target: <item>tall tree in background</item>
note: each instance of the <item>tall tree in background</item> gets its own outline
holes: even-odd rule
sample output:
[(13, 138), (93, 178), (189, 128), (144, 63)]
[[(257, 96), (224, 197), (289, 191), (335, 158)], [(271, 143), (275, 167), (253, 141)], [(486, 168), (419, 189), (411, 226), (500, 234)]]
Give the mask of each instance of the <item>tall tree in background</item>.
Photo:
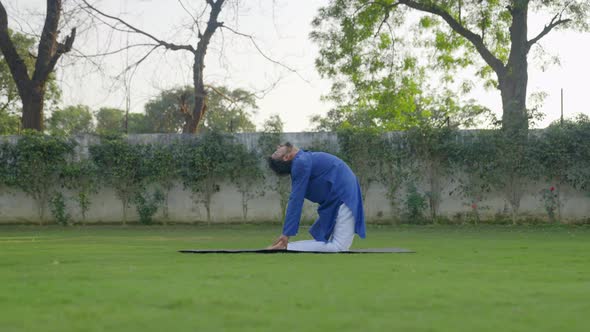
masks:
[(74, 106), (69, 106), (63, 109), (54, 111), (48, 121), (48, 131), (55, 135), (73, 135), (90, 133), (94, 131), (93, 119), (92, 114), (88, 106), (82, 105), (78, 105)]
[(75, 27), (62, 43), (58, 42), (59, 26), (62, 9), (62, 0), (47, 0), (47, 6), (44, 25), (40, 38), (33, 72), (28, 69), (24, 58), (20, 55), (8, 29), (8, 16), (4, 5), (0, 1), (0, 48), (14, 80), (23, 105), (22, 124), (23, 129), (33, 129), (42, 131), (44, 127), (43, 112), (47, 83), (60, 57), (71, 50), (76, 34)]
[(218, 131), (231, 133), (256, 132), (256, 127), (251, 118), (257, 108), (256, 100), (253, 94), (245, 90), (241, 89), (231, 90), (225, 87), (217, 87), (215, 92), (209, 92), (209, 110), (204, 119), (204, 127), (208, 130)]
[[(226, 87), (208, 87), (207, 91), (208, 97), (208, 110), (202, 123), (203, 129), (229, 133), (252, 132), (256, 129), (251, 117), (257, 108), (255, 96), (244, 89), (236, 89), (232, 90)], [(193, 91), (191, 86), (162, 91), (156, 98), (149, 101), (145, 106), (146, 128), (147, 132), (160, 133), (173, 133), (182, 131), (184, 124), (184, 116), (178, 109), (178, 101), (184, 96), (187, 100), (187, 107), (192, 109)]]
[(186, 122), (182, 132), (191, 133), (195, 133), (199, 123), (202, 119), (207, 108), (206, 101), (206, 93), (203, 72), (205, 65), (205, 56), (212, 37), (219, 27), (223, 27), (223, 22), (219, 22), (218, 18), (224, 4), (225, 0), (205, 0), (209, 8), (209, 16), (204, 31), (198, 30), (198, 41), (195, 47), (189, 44), (182, 45), (168, 42), (157, 38), (150, 34), (129, 24), (120, 18), (105, 13), (83, 0), (89, 10), (101, 16), (126, 27), (129, 32), (142, 35), (148, 38), (154, 42), (153, 47), (146, 57), (154, 50), (161, 47), (166, 49), (175, 51), (180, 50), (187, 51), (193, 54), (194, 61), (193, 66), (193, 85), (194, 103), (191, 110), (187, 110), (185, 118)]
[(102, 107), (95, 113), (96, 123), (96, 133), (100, 135), (107, 135), (120, 134), (124, 132), (124, 125), (125, 112), (120, 109), (106, 107)]
[[(478, 73), (501, 91), (503, 109), (502, 126), (506, 133), (522, 137), (528, 128), (527, 94), (529, 50), (553, 30), (561, 28), (588, 30), (588, 16), (590, 4), (587, 0), (554, 0), (540, 1), (518, 0), (480, 1), (450, 0), (446, 1), (418, 0), (335, 0), (321, 10), (313, 23), (315, 30), (311, 36), (321, 47), (318, 67), (323, 74), (331, 77), (344, 76), (357, 87), (375, 92), (380, 95), (379, 89), (398, 88), (402, 94), (406, 92), (413, 93), (407, 87), (416, 82), (411, 80), (412, 75), (400, 76), (402, 80), (393, 81), (372, 79), (380, 73), (392, 70), (412, 68), (420, 55), (408, 56), (403, 51), (408, 51), (418, 40), (434, 51), (435, 63), (429, 69), (443, 69), (442, 77), (452, 77), (453, 70), (474, 65), (478, 67)], [(550, 18), (544, 28), (528, 37), (528, 20), (530, 11), (548, 14)], [(412, 13), (423, 15), (417, 22), (418, 39), (411, 32)], [(412, 98), (397, 99), (412, 103)], [(409, 42), (404, 34), (414, 39)], [(489, 77), (495, 73), (495, 80)]]
[(289, 71), (298, 74), (295, 70), (273, 59), (264, 53), (255, 40), (253, 36), (243, 33), (220, 21), (222, 10), (229, 11), (234, 9), (235, 15), (239, 16), (237, 11), (241, 9), (241, 0), (208, 0), (190, 3), (186, 1), (178, 0), (178, 3), (191, 18), (188, 31), (176, 31), (175, 36), (186, 32), (192, 37), (196, 37), (196, 43), (190, 44), (181, 44), (161, 39), (129, 23), (120, 17), (108, 14), (92, 5), (87, 0), (83, 0), (86, 9), (90, 15), (113, 30), (138, 36), (149, 41), (138, 41), (134, 44), (129, 44), (117, 51), (103, 53), (104, 55), (117, 53), (135, 47), (147, 47), (148, 50), (143, 57), (125, 70), (129, 70), (137, 66), (158, 49), (189, 52), (193, 60), (192, 70), (193, 78), (193, 83), (189, 99), (188, 95), (177, 105), (177, 109), (182, 112), (184, 121), (182, 131), (186, 133), (195, 133), (199, 127), (199, 123), (205, 121), (207, 113), (212, 111), (209, 99), (216, 98), (209, 95), (210, 92), (204, 78), (205, 58), (211, 42), (216, 34), (222, 30), (238, 36), (249, 41), (260, 55), (268, 61)]

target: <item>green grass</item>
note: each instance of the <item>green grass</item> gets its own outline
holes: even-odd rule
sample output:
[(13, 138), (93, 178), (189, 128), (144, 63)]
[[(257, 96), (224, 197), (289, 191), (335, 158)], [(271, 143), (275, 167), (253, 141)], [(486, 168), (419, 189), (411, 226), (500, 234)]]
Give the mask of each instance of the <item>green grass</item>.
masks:
[(17, 331), (392, 331), (589, 331), (590, 324), (590, 227), (407, 227), (373, 226), (368, 229), (368, 240), (355, 240), (354, 247), (402, 247), (417, 250), (416, 254), (333, 255), (250, 255), (197, 255), (176, 253), (179, 248), (258, 248), (269, 244), (279, 233), (280, 226), (246, 225), (242, 226), (183, 227), (0, 227), (0, 328), (2, 332)]

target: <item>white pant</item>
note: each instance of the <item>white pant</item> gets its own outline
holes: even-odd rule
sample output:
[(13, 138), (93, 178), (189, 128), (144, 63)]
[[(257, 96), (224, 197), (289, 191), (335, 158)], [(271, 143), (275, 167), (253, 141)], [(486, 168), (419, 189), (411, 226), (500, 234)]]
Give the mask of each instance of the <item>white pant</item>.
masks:
[(287, 250), (300, 251), (313, 251), (330, 252), (347, 251), (353, 243), (355, 220), (351, 210), (343, 203), (339, 208), (334, 230), (330, 238), (329, 242), (310, 240), (299, 241), (288, 243)]

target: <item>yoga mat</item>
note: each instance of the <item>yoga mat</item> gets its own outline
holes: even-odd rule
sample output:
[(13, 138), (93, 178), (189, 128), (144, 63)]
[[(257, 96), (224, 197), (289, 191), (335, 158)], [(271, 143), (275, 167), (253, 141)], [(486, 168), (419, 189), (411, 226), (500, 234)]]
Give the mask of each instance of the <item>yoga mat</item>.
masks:
[(415, 253), (414, 251), (402, 248), (370, 248), (366, 249), (356, 249), (347, 251), (335, 252), (302, 251), (298, 251), (281, 249), (274, 250), (262, 249), (189, 249), (179, 250), (180, 253), (207, 254), (237, 254), (241, 253), (262, 254), (274, 254), (278, 253), (295, 254), (309, 253), (318, 254), (362, 254), (379, 253), (383, 254), (388, 253)]

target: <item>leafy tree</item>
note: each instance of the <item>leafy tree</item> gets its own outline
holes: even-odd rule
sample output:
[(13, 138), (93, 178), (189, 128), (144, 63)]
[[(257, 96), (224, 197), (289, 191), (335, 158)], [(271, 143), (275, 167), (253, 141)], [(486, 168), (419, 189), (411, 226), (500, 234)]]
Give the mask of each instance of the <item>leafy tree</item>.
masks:
[[(184, 116), (180, 109), (180, 104), (181, 96), (190, 96), (192, 92), (191, 87), (185, 87), (181, 88), (176, 88), (162, 91), (156, 98), (150, 100), (145, 106), (145, 113), (148, 130), (149, 132), (158, 133), (177, 133), (181, 132), (184, 124)], [(188, 98), (188, 104), (193, 98)]]
[[(24, 55), (20, 53), (15, 41), (8, 28), (8, 16), (4, 5), (0, 1), (0, 49), (13, 78), (23, 106), (22, 125), (23, 129), (32, 129), (40, 131), (44, 129), (43, 113), (48, 83), (57, 63), (61, 56), (71, 50), (76, 34), (75, 27), (62, 43), (58, 42), (59, 26), (63, 8), (62, 0), (48, 0), (43, 30), (39, 33), (40, 37), (36, 55), (31, 57), (28, 52)], [(27, 66), (27, 61), (34, 62), (34, 70)]]
[(51, 134), (58, 135), (70, 135), (83, 134), (93, 132), (94, 127), (92, 114), (88, 106), (82, 105), (77, 105), (75, 106), (69, 106), (63, 109), (54, 111), (48, 121), (48, 129)]
[[(330, 77), (345, 77), (337, 83), (341, 86), (351, 85), (362, 93), (361, 98), (357, 98), (358, 112), (385, 112), (397, 117), (429, 111), (430, 97), (423, 93), (426, 68), (431, 78), (442, 84), (453, 81), (453, 75), (457, 69), (469, 67), (475, 68), (479, 76), (487, 80), (487, 85), (500, 89), (503, 105), (502, 126), (506, 133), (523, 138), (528, 127), (529, 114), (526, 102), (529, 52), (542, 38), (555, 29), (568, 28), (588, 30), (588, 16), (590, 4), (587, 0), (560, 0), (538, 1), (523, 0), (477, 1), (452, 0), (448, 1), (416, 0), (336, 0), (320, 10), (313, 22), (314, 30), (311, 36), (320, 46), (320, 55), (316, 63), (321, 73)], [(528, 35), (528, 20), (530, 11), (549, 14), (551, 19), (541, 31), (532, 32), (532, 39)], [(421, 64), (419, 60), (425, 58), (434, 60), (429, 64)], [(337, 98), (344, 101), (347, 95), (336, 94)], [(421, 15), (414, 23), (412, 12)], [(467, 89), (472, 85), (468, 83), (461, 86)], [(342, 90), (335, 84), (333, 91)]]
[(107, 135), (118, 134), (123, 133), (124, 129), (123, 127), (125, 114), (124, 110), (113, 108), (103, 107), (96, 112), (95, 117), (97, 122), (96, 127), (96, 132), (100, 135)]
[(128, 122), (127, 126), (128, 126), (127, 132), (131, 134), (152, 133), (148, 120), (145, 114), (139, 113), (128, 113)]
[(251, 116), (257, 108), (256, 101), (254, 95), (246, 90), (240, 89), (231, 90), (225, 87), (217, 87), (214, 92), (209, 91), (208, 100), (208, 109), (204, 119), (204, 129), (230, 133), (253, 132), (257, 129), (252, 121)]
[[(156, 38), (154, 35), (147, 32), (128, 23), (123, 19), (105, 13), (92, 5), (87, 0), (82, 0), (87, 8), (103, 18), (107, 21), (113, 21), (126, 27), (124, 30), (118, 29), (110, 23), (105, 22), (106, 25), (116, 30), (144, 36), (151, 44), (144, 43), (134, 46), (150, 46), (150, 49), (134, 66), (138, 65), (144, 60), (154, 51), (160, 47), (167, 50), (189, 52), (193, 59), (193, 76), (192, 97), (190, 100), (190, 109), (188, 96), (182, 102), (183, 106), (182, 109), (184, 121), (182, 128), (183, 133), (196, 133), (200, 122), (204, 120), (204, 116), (209, 106), (207, 103), (207, 92), (204, 77), (205, 57), (211, 41), (217, 31), (226, 28), (229, 32), (244, 35), (227, 26), (222, 22), (218, 20), (222, 11), (230, 1), (222, 0), (207, 0), (203, 8), (199, 10), (201, 13), (195, 16), (189, 13), (194, 23), (189, 29), (191, 34), (197, 37), (193, 43), (185, 44), (180, 44)], [(206, 13), (208, 13), (208, 19), (204, 19)], [(181, 2), (181, 6), (186, 9)], [(203, 31), (200, 27), (204, 27)]]
[[(11, 73), (10, 68), (4, 54), (0, 51), (0, 134), (18, 134), (21, 126), (22, 104), (19, 94), (17, 85)], [(35, 60), (32, 55), (35, 44), (35, 39), (21, 33), (8, 29), (8, 35), (11, 39), (17, 52), (22, 59), (28, 71), (33, 72), (35, 65)], [(45, 96), (45, 103), (51, 105), (56, 104), (60, 97), (60, 90), (56, 82), (54, 73), (48, 75), (47, 88)]]
[[(212, 130), (222, 132), (255, 132), (255, 126), (251, 118), (253, 111), (257, 109), (255, 98), (251, 93), (241, 89), (231, 90), (225, 86), (212, 89), (208, 89), (207, 109), (202, 126), (205, 130)], [(145, 107), (146, 125), (146, 132), (163, 133), (173, 133), (182, 132), (185, 121), (185, 115), (181, 110), (182, 101), (186, 102), (186, 108), (193, 108), (193, 91), (191, 87), (184, 87), (162, 91), (158, 97), (148, 102)]]
[(5, 112), (0, 112), (0, 135), (12, 135), (19, 134), (21, 125), (21, 119), (19, 115), (9, 113), (4, 111)]

